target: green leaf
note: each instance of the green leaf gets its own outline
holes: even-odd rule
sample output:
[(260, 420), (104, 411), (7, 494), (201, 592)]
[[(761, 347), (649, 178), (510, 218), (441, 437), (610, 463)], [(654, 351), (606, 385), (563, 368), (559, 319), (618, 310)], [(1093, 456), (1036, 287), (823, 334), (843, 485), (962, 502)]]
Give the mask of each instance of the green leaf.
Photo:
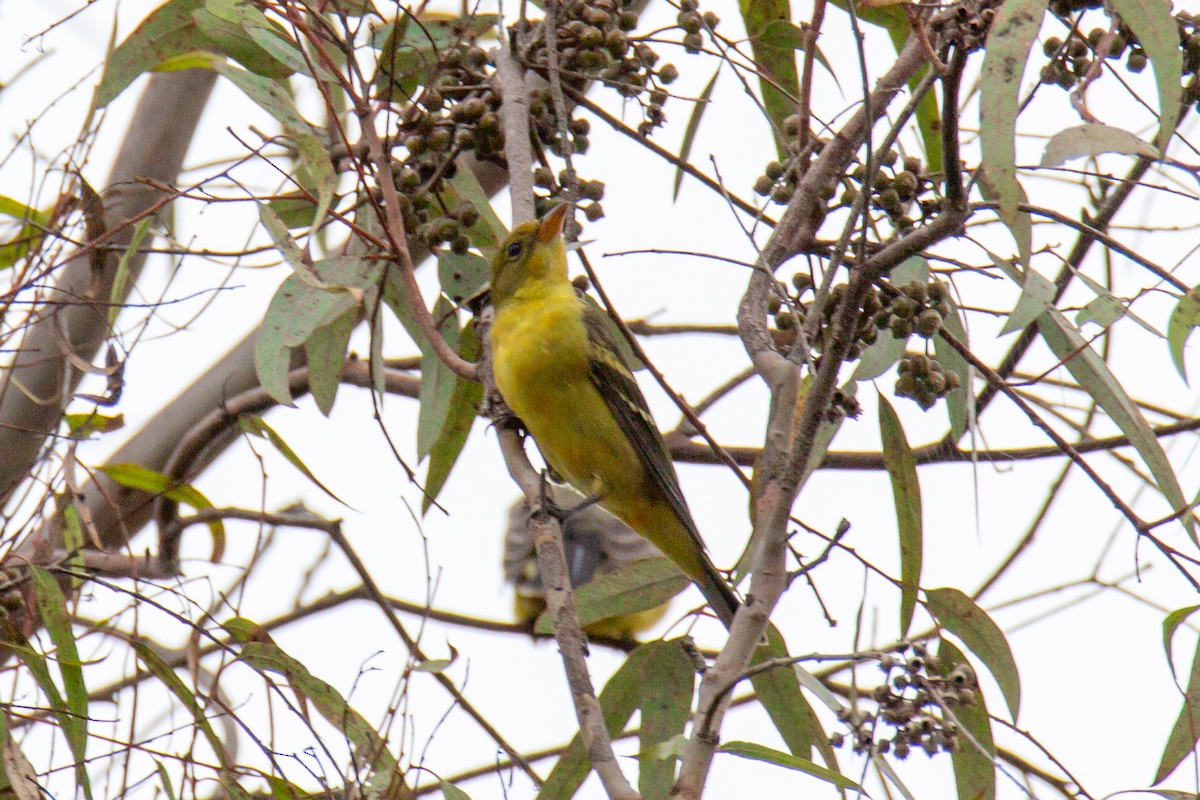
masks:
[(268, 201), (267, 205), (270, 209), (284, 224), (289, 229), (305, 229), (313, 227), (316, 206), (304, 192), (290, 192), (275, 197)]
[[(679, 158), (680, 163), (688, 163), (692, 146), (704, 113), (707, 109), (716, 83), (721, 71), (719, 66), (694, 104), (686, 126), (680, 147)], [(675, 173), (672, 197), (673, 201), (677, 200), (679, 192), (685, 173), (681, 167), (677, 167)]]
[(1028, 266), (1023, 272), (1005, 260), (993, 255), (993, 262), (1000, 266), (1022, 287), (1021, 295), (1001, 330), (999, 335), (1003, 335), (1024, 329), (1053, 306), (1057, 290), (1055, 284)]
[[(960, 386), (946, 393), (945, 399), (952, 437), (957, 441), (964, 435), (970, 422), (973, 397), (970, 391), (971, 384), (972, 368), (965, 358), (939, 335), (933, 341), (935, 354), (945, 371), (957, 373)], [(951, 313), (942, 321), (942, 329), (963, 345), (969, 347), (970, 343), (959, 307), (948, 295), (947, 300), (951, 306)]]
[[(754, 674), (750, 679), (756, 696), (792, 755), (808, 759), (816, 748), (827, 766), (836, 771), (838, 767), (836, 754), (820, 721), (801, 689), (799, 675), (793, 668), (783, 666)], [(771, 623), (766, 630), (766, 642), (757, 648), (751, 662), (751, 666), (773, 659), (787, 659), (789, 655), (785, 641), (775, 626)]]
[[(119, 485), (163, 496), (176, 502), (185, 504), (196, 510), (211, 509), (215, 507), (208, 498), (191, 485), (173, 480), (166, 475), (137, 464), (127, 463), (118, 463), (101, 466), (98, 469)], [(206, 523), (213, 537), (213, 549), (211, 559), (214, 563), (220, 561), (225, 545), (225, 532), (222, 520), (217, 519)]]
[(136, 226), (128, 246), (121, 255), (111, 289), (109, 298), (110, 306), (108, 312), (108, 327), (112, 328), (120, 312), (126, 296), (126, 290), (132, 262), (137, 255), (143, 241), (150, 229), (154, 217), (147, 217), (139, 222)]
[(117, 463), (102, 466), (98, 469), (120, 485), (164, 496), (174, 501), (184, 503), (198, 509), (213, 508), (213, 504), (201, 493), (190, 485), (175, 481), (166, 475), (137, 464), (127, 463)]
[(378, 397), (382, 397), (386, 389), (386, 377), (384, 369), (384, 360), (382, 351), (383, 343), (382, 315), (374, 314), (371, 319), (369, 370), (373, 379), (373, 389)]
[(1058, 132), (1047, 143), (1040, 163), (1041, 167), (1056, 167), (1076, 158), (1092, 157), (1105, 153), (1119, 153), (1133, 155), (1145, 155), (1152, 158), (1159, 158), (1159, 150), (1127, 130), (1098, 123), (1087, 123)]
[(192, 14), (205, 6), (204, 0), (168, 0), (146, 16), (138, 26), (106, 59), (104, 72), (96, 92), (94, 103), (95, 108), (104, 108), (139, 76), (171, 58), (193, 51), (213, 49), (213, 44), (197, 27)]
[(1027, 241), (1029, 219), (1016, 208), (1025, 196), (1016, 176), (1016, 158), (1015, 145), (1016, 121), (1019, 110), (1019, 92), (1029, 52), (1036, 39), (1046, 8), (1045, 0), (1009, 0), (997, 8), (981, 68), (980, 135), (982, 155), (981, 164), (999, 207), (999, 217), (1012, 232), (1019, 245), (1022, 263), (1028, 266), (1030, 251)]
[(253, 73), (272, 78), (285, 78), (294, 73), (294, 68), (282, 62), (266, 51), (252, 38), (242, 21), (250, 21), (252, 15), (257, 15), (259, 25), (269, 25), (262, 13), (243, 0), (205, 0), (204, 7), (191, 12), (198, 31), (209, 40), (217, 52), (235, 59)]
[(458, 254), (448, 249), (438, 251), (437, 259), (439, 283), (442, 291), (455, 305), (460, 306), (467, 300), (475, 296), (489, 283), (491, 276), (491, 264), (484, 258), (473, 253)]
[[(443, 429), (449, 419), (457, 376), (439, 357), (428, 342), (421, 341), (421, 378), (417, 432), (417, 451), (419, 460), (429, 455), (435, 442), (441, 437)], [(458, 351), (460, 334), (456, 310), (444, 297), (439, 296), (431, 313), (441, 335), (451, 349)]]
[(258, 207), (260, 221), (283, 258), (292, 268), (298, 277), (310, 287), (321, 289), (328, 288), (321, 279), (309, 255), (291, 236), (287, 226), (268, 204), (259, 202)]
[(1180, 77), (1183, 72), (1183, 58), (1180, 45), (1178, 25), (1172, 13), (1171, 3), (1161, 0), (1113, 0), (1110, 6), (1133, 31), (1152, 65), (1154, 70), (1160, 105), (1160, 127), (1154, 142), (1164, 151), (1175, 130), (1183, 97)]
[(1122, 301), (1108, 293), (1095, 298), (1084, 306), (1076, 315), (1074, 321), (1077, 329), (1088, 323), (1093, 323), (1104, 329), (1108, 328), (1125, 315), (1126, 309)]
[[(884, 28), (897, 54), (902, 50), (913, 27), (908, 16), (897, 4), (882, 4), (870, 7), (865, 4), (855, 3), (853, 12), (859, 21)], [(918, 126), (926, 152), (927, 171), (935, 174), (943, 171), (942, 141), (939, 109), (936, 94), (929, 91), (916, 110)], [(845, 0), (833, 0), (833, 4), (846, 13), (851, 14), (850, 3)], [(914, 89), (921, 80), (922, 75), (918, 74), (908, 81), (910, 90)]]
[[(926, 156), (926, 168), (932, 175), (944, 172), (944, 162), (941, 120), (936, 93), (932, 91), (927, 93), (917, 107), (915, 113)], [(910, 89), (914, 88), (923, 76), (919, 75), (909, 81)], [(897, 48), (903, 47), (903, 39)]]
[[(1082, 336), (1056, 309), (1051, 309), (1039, 319), (1039, 328), (1043, 339), (1057, 358), (1062, 362), (1081, 387), (1096, 401), (1139, 453), (1156, 482), (1160, 491), (1172, 508), (1178, 510), (1188, 507), (1176, 476), (1159, 441), (1136, 405), (1129, 397), (1120, 383), (1109, 370), (1107, 365)], [(1181, 521), (1196, 542), (1196, 533), (1192, 515), (1186, 513)]]
[[(953, 706), (953, 716), (962, 727), (957, 746), (951, 754), (959, 800), (994, 800), (996, 792), (995, 748), (991, 728), (990, 719), (982, 691), (976, 691), (974, 703)], [(963, 654), (948, 640), (940, 639), (937, 651), (943, 677), (948, 677), (961, 665), (970, 666)]]
[[(607, 682), (598, 698), (606, 727), (611, 737), (619, 736), (636, 709), (642, 708), (643, 720), (648, 712), (644, 706), (650, 696), (661, 699), (663, 691), (681, 692), (684, 665), (694, 679), (694, 664), (688, 654), (690, 639), (646, 643), (633, 652)], [(589, 773), (590, 763), (581, 736), (576, 734), (550, 773), (537, 796), (543, 800), (572, 797)], [(668, 791), (672, 781), (668, 780), (655, 791)], [(649, 684), (657, 681), (663, 684), (648, 694)], [(650, 748), (644, 741), (639, 751), (648, 752)], [(664, 724), (658, 727), (660, 731), (673, 726)], [(673, 761), (664, 762), (673, 769)], [(690, 708), (691, 690), (687, 694)]]
[(304, 344), (321, 328), (332, 325), (349, 313), (357, 313), (358, 308), (373, 306), (378, 283), (385, 264), (379, 260), (345, 256), (324, 259), (307, 268), (307, 276), (292, 274), (282, 282), (268, 306), (255, 346), (255, 364), (260, 383), (280, 405), (293, 406), (288, 375), (291, 366), (292, 350)]
[[(691, 582), (669, 558), (661, 557), (639, 560), (612, 571), (595, 575), (591, 580), (575, 589), (573, 597), (580, 626), (586, 627), (598, 622), (650, 610), (661, 606), (686, 588)], [(553, 633), (553, 620), (544, 612), (539, 617), (535, 626), (536, 633), (549, 635)]]
[(322, 414), (328, 416), (332, 410), (346, 358), (348, 345), (354, 329), (360, 320), (358, 309), (347, 312), (333, 322), (316, 329), (305, 342), (306, 361), (309, 372), (309, 390)]
[(439, 779), (439, 787), (442, 793), (444, 800), (471, 800), (470, 796), (464, 791), (453, 784), (449, 783), (445, 780)]
[[(276, 119), (285, 134), (295, 145), (303, 167), (296, 176), (296, 181), (318, 197), (313, 226), (319, 226), (332, 201), (337, 184), (337, 178), (327, 150), (318, 131), (300, 114), (286, 85), (270, 78), (240, 69), (214, 57), (207, 66), (233, 83), (253, 102)], [(300, 268), (308, 261), (291, 261), (293, 267)], [(279, 222), (283, 238), (287, 237), (286, 226)], [(273, 231), (272, 236), (279, 244), (279, 239)], [(268, 218), (262, 221), (270, 228)], [(260, 216), (265, 205), (260, 204)]]
[[(695, 662), (677, 642), (658, 642), (641, 669), (641, 689), (639, 701), (641, 712), (641, 727), (639, 737), (639, 751), (645, 752), (682, 735), (689, 720), (696, 673)], [(638, 787), (644, 800), (668, 800), (674, 779), (676, 756), (664, 753), (667, 757), (640, 762)]]
[(424, 350), (427, 346), (424, 335), (410, 308), (408, 295), (408, 291), (400, 276), (398, 267), (393, 265), (387, 269), (383, 286), (383, 299), (401, 324), (418, 349)]
[(102, 415), (96, 412), (80, 413), (65, 414), (63, 418), (69, 429), (71, 438), (79, 440), (84, 440), (95, 434), (107, 433), (118, 430), (124, 427), (124, 419), (122, 413), (111, 416)]
[(329, 723), (350, 741), (357, 757), (371, 766), (372, 774), (370, 785), (374, 787), (387, 786), (390, 781), (399, 780), (398, 766), (385, 741), (370, 723), (357, 712), (333, 686), (311, 674), (305, 665), (287, 654), (266, 636), (260, 636), (241, 646), (240, 660), (260, 673), (274, 673), (283, 677), (294, 692), (306, 698)]
[(149, 671), (172, 693), (191, 714), (193, 719), (215, 753), (224, 771), (228, 770), (230, 766), (224, 744), (216, 734), (204, 710), (198, 702), (199, 693), (185, 685), (174, 669), (163, 661), (153, 648), (138, 639), (134, 638), (130, 642), (138, 657)]
[(1177, 628), (1191, 614), (1200, 609), (1200, 605), (1194, 605), (1173, 611), (1163, 620), (1163, 641), (1164, 651), (1169, 665), (1173, 662), (1172, 645), (1172, 639)]
[(237, 25), (261, 51), (272, 57), (277, 64), (272, 66), (274, 72), (268, 73), (246, 64), (253, 72), (270, 77), (287, 77), (287, 74), (279, 74), (278, 63), (291, 72), (300, 73), (323, 82), (334, 82), (338, 79), (318, 58), (306, 59), (300, 45), (292, 39), (287, 29), (264, 14), (261, 7), (246, 0), (208, 0), (209, 11), (215, 11), (214, 6), (223, 7), (217, 13), (225, 18), (229, 23)]
[(762, 101), (772, 128), (778, 154), (782, 161), (788, 156), (783, 135), (783, 119), (796, 113), (796, 99), (799, 95), (799, 79), (796, 64), (795, 49), (772, 38), (763, 36), (773, 24), (779, 22), (790, 23), (791, 13), (789, 0), (739, 0), (738, 4), (755, 63), (760, 73), (759, 79)]
[(20, 222), (31, 221), (45, 225), (49, 220), (49, 214), (39, 211), (5, 195), (0, 195), (0, 215), (8, 216)]
[[(904, 43), (908, 34), (911, 30), (911, 24), (906, 14), (894, 4), (890, 5), (877, 5), (869, 7), (864, 3), (861, 7), (856, 6), (853, 10), (859, 20), (885, 29), (898, 50)], [(847, 0), (832, 0), (835, 6), (848, 14), (852, 12), (850, 4)]]
[(892, 783), (897, 789), (905, 800), (917, 800), (916, 796), (907, 786), (893, 768), (888, 759), (880, 755), (876, 754), (871, 757), (871, 763), (888, 782)]
[(19, 222), (23, 223), (12, 238), (4, 242), (0, 242), (0, 269), (7, 269), (25, 258), (31, 253), (39, 249), (44, 236), (43, 230), (50, 223), (50, 216), (48, 212), (39, 211), (9, 197), (0, 194), (0, 215), (11, 217)]
[(1187, 382), (1186, 367), (1184, 356), (1185, 345), (1193, 330), (1200, 325), (1200, 285), (1190, 290), (1181, 298), (1169, 317), (1167, 339), (1173, 362), (1181, 377)]
[(995, 679), (1005, 697), (1011, 717), (1016, 720), (1019, 710), (1021, 689), (1019, 674), (1009, 646), (1002, 630), (969, 596), (954, 588), (925, 589), (927, 608), (941, 627), (957, 636), (975, 656), (985, 664)]
[(325, 145), (319, 136), (304, 130), (289, 129), (285, 127), (285, 132), (293, 140), (300, 158), (300, 168), (296, 170), (295, 180), (310, 193), (316, 195), (318, 200), (313, 215), (312, 228), (319, 228), (333, 202), (338, 180)]
[(161, 73), (169, 73), (192, 69), (213, 69), (213, 64), (220, 62), (220, 57), (204, 51), (192, 51), (168, 58), (153, 67), (150, 71)]
[(25, 665), (38, 687), (46, 697), (52, 712), (65, 733), (72, 723), (70, 719), (70, 712), (52, 677), (44, 655), (35, 649), (26, 638), (7, 617), (0, 617), (0, 639), (17, 654)]
[[(777, 19), (767, 23), (758, 37), (759, 41), (769, 46), (796, 51), (804, 51), (806, 42), (803, 28), (782, 19)], [(840, 88), (840, 82), (835, 71), (819, 46), (815, 49), (814, 56), (815, 61), (822, 65)]]
[(65, 503), (62, 512), (62, 529), (63, 543), (69, 554), (66, 561), (68, 568), (78, 574), (70, 576), (71, 590), (77, 590), (84, 582), (85, 578), (81, 577), (85, 568), (83, 555), (84, 535), (79, 513), (73, 503)]
[[(904, 353), (906, 344), (905, 340), (897, 339), (884, 329), (879, 335), (875, 342), (864, 351), (852, 376), (852, 381), (863, 381), (872, 380), (882, 375), (890, 369)], [(919, 256), (913, 256), (898, 265), (891, 271), (890, 280), (893, 285), (898, 286), (915, 280), (921, 283), (927, 283), (929, 276), (929, 265), (927, 260)]]
[[(1200, 643), (1198, 641), (1186, 687), (1183, 691), (1183, 703), (1178, 716), (1168, 736), (1153, 782), (1157, 784), (1167, 778), (1187, 756), (1195, 753), (1197, 744), (1200, 739)], [(1183, 612), (1190, 613), (1194, 608), (1173, 612), (1164, 623), (1164, 643), (1168, 650), (1168, 658), (1170, 664), (1170, 648), (1167, 628), (1168, 622), (1173, 622), (1173, 626), (1177, 626), (1187, 614), (1179, 615)]]
[(156, 769), (159, 781), (159, 785), (162, 789), (168, 800), (177, 800), (176, 794), (173, 788), (169, 773), (165, 765), (161, 760), (155, 759)]
[(301, 132), (316, 136), (316, 130), (298, 111), (291, 93), (285, 84), (271, 78), (238, 68), (222, 60), (214, 58), (209, 62), (211, 68), (230, 81), (252, 101), (279, 122), (283, 129), (290, 134)]
[[(483, 385), (454, 375), (454, 387), (450, 398), (446, 419), (438, 436), (431, 446), (422, 503), (422, 514), (426, 513), (442, 489), (462, 451), (478, 413), (483, 394)], [(464, 328), (460, 336), (459, 355), (469, 361), (475, 362), (481, 357), (482, 347), (473, 318)]]
[(261, 775), (270, 786), (271, 794), (276, 800), (318, 800), (315, 796), (284, 779), (271, 775)]
[(64, 734), (75, 761), (76, 779), (87, 797), (91, 797), (90, 783), (86, 768), (88, 709), (88, 695), (66, 598), (55, 578), (42, 567), (32, 566), (31, 571), (39, 613), (57, 652), (55, 657), (66, 694), (67, 713), (61, 719)]
[(860, 785), (839, 773), (821, 766), (809, 760), (751, 742), (733, 741), (720, 745), (719, 752), (727, 753), (748, 759), (760, 761), (802, 772), (833, 784), (841, 788), (862, 792), (866, 792)]
[(914, 456), (896, 412), (881, 393), (878, 398), (879, 404), (879, 420), (884, 464), (890, 478), (896, 511), (900, 551), (901, 579), (900, 638), (907, 636), (915, 609), (921, 576), (923, 549), (922, 505), (920, 488)]
[[(0, 621), (0, 640), (20, 658), (38, 687), (46, 697), (51, 713), (57, 721), (74, 755), (78, 770), (82, 769), (83, 757), (76, 749), (82, 724), (83, 741), (86, 746), (86, 718), (81, 722), (68, 708), (51, 676), (45, 657), (35, 649), (7, 616), (1, 616)], [(4, 748), (0, 752), (0, 786), (6, 781), (18, 800), (32, 800), (43, 796), (27, 760), (12, 740), (4, 714), (0, 712)], [(90, 783), (85, 771), (77, 779), (90, 799)]]
[(257, 415), (249, 413), (244, 413), (238, 416), (239, 425), (244, 432), (268, 440), (278, 452), (316, 486), (332, 499), (345, 506), (351, 508), (327, 488), (315, 475), (275, 430), (269, 426), (263, 418)]

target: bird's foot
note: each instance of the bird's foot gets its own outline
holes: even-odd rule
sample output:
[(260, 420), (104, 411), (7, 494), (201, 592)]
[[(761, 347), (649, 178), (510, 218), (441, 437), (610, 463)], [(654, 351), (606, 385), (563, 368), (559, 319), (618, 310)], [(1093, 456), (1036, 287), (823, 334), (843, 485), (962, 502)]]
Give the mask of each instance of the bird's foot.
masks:
[(541, 474), (540, 491), (540, 505), (545, 512), (558, 521), (560, 525), (565, 524), (576, 514), (601, 501), (603, 497), (603, 493), (595, 493), (586, 497), (579, 503), (568, 508), (561, 507), (551, 495), (550, 486), (550, 480), (548, 470), (543, 470)]

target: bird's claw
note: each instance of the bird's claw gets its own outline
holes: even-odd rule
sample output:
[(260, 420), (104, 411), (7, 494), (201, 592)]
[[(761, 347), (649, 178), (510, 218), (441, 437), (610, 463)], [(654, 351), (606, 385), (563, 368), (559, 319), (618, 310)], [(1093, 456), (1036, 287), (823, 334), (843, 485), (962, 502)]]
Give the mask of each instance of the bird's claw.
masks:
[(550, 485), (548, 470), (543, 470), (541, 474), (539, 502), (542, 510), (558, 521), (563, 526), (576, 514), (601, 501), (604, 496), (600, 493), (594, 493), (586, 497), (579, 503), (569, 508), (563, 508), (553, 498), (549, 489)]

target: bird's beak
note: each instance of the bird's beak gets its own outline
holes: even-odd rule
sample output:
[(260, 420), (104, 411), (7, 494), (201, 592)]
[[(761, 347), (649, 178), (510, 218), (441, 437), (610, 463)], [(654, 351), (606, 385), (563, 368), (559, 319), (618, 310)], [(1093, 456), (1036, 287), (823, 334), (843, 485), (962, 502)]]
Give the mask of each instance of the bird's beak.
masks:
[(562, 232), (567, 212), (569, 207), (567, 203), (561, 203), (543, 217), (538, 228), (537, 237), (538, 241), (543, 244), (548, 244)]

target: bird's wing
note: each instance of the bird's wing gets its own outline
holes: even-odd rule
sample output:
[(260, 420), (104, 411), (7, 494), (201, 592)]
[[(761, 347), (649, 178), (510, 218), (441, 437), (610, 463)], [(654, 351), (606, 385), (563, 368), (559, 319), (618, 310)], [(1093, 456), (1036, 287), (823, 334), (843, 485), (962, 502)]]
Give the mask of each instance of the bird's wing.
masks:
[(679, 485), (672, 461), (634, 376), (623, 360), (603, 311), (590, 303), (581, 300), (582, 316), (591, 346), (588, 361), (590, 377), (623, 432), (633, 447), (650, 479), (699, 545), (701, 540)]

